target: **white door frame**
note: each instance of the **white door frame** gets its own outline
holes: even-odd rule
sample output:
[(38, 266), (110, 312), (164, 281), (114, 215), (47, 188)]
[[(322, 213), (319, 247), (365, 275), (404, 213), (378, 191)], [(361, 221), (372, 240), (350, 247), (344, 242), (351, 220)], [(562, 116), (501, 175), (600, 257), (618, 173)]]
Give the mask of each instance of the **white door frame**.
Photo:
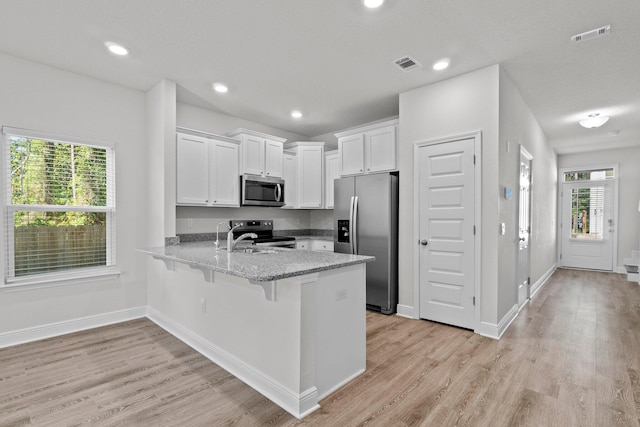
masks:
[(419, 159), (418, 150), (424, 146), (447, 143), (467, 139), (474, 139), (475, 166), (474, 171), (475, 194), (474, 201), (475, 238), (474, 245), (474, 283), (475, 287), (474, 326), (474, 332), (479, 333), (481, 326), (480, 320), (481, 306), (481, 261), (482, 235), (481, 231), (482, 191), (482, 135), (481, 131), (423, 141), (414, 142), (413, 154), (414, 160), (414, 214), (413, 235), (412, 239), (414, 246), (413, 254), (414, 294), (414, 318), (420, 319), (420, 251), (419, 238), (420, 234), (419, 207)]
[[(523, 308), (531, 297), (531, 282), (530, 278), (531, 274), (531, 253), (533, 233), (532, 234), (533, 218), (533, 213), (534, 211), (532, 206), (533, 198), (533, 157), (521, 143), (520, 146), (520, 154), (518, 157), (518, 170), (520, 170), (521, 158), (523, 156), (528, 159), (530, 163), (529, 176), (529, 202), (528, 206), (529, 212), (528, 217), (529, 223), (528, 260), (528, 270), (529, 280), (527, 286), (527, 295), (526, 300), (520, 307), (518, 298), (519, 311)], [(519, 230), (520, 208), (521, 207), (520, 200), (520, 191), (518, 191), (518, 228)], [(516, 273), (517, 281), (520, 276), (519, 273), (519, 262), (516, 267)], [(516, 242), (516, 254), (520, 250), (519, 239)], [(520, 182), (518, 179), (518, 189), (520, 189)]]
[(564, 173), (571, 171), (577, 171), (613, 169), (614, 173), (613, 205), (612, 207), (613, 211), (612, 216), (614, 220), (614, 227), (612, 235), (612, 272), (618, 272), (618, 259), (617, 255), (618, 247), (618, 240), (619, 220), (618, 216), (619, 198), (619, 163), (604, 164), (584, 166), (566, 167), (559, 169), (558, 174), (558, 187), (557, 192), (558, 196), (557, 203), (557, 256), (556, 265), (562, 268), (562, 262), (561, 258), (562, 250), (562, 228), (563, 213), (562, 209), (563, 195), (563, 181)]

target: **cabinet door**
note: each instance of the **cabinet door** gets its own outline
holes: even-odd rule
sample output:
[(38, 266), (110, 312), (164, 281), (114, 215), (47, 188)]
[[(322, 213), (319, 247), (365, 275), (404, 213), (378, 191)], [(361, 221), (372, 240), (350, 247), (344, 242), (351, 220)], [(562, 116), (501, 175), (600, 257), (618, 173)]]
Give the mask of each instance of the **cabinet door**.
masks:
[(297, 204), (299, 208), (322, 208), (323, 192), (323, 169), (324, 151), (322, 147), (304, 147), (297, 152), (298, 159), (298, 193)]
[(328, 154), (327, 154), (325, 158), (325, 209), (333, 209), (334, 205), (334, 179), (339, 178), (340, 176), (340, 167), (339, 156), (337, 152)]
[(277, 141), (265, 140), (265, 174), (266, 176), (282, 178), (283, 176), (283, 143)]
[(396, 163), (396, 126), (389, 126), (377, 130), (371, 131), (365, 133), (365, 157), (366, 173), (370, 173), (395, 170), (397, 168)]
[(205, 138), (189, 135), (177, 134), (177, 157), (176, 171), (177, 181), (176, 203), (187, 205), (207, 205), (209, 198), (209, 141)]
[(242, 141), (242, 174), (264, 175), (264, 153), (265, 139), (248, 135), (244, 135)]
[(296, 208), (296, 194), (297, 190), (296, 181), (296, 156), (292, 154), (284, 154), (283, 159), (283, 172), (285, 184), (285, 204), (282, 208)]
[(340, 172), (341, 176), (360, 174), (364, 172), (364, 134), (355, 134), (339, 139)]
[(240, 202), (239, 187), (240, 187), (239, 170), (239, 145), (221, 141), (213, 141), (211, 149), (211, 166), (210, 170), (211, 180), (211, 204), (238, 207)]

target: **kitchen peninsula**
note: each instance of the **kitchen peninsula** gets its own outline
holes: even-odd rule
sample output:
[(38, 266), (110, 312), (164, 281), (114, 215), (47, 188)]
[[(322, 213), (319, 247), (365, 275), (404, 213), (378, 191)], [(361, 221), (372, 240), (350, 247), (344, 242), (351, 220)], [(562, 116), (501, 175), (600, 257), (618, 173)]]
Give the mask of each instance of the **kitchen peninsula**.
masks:
[(300, 419), (318, 408), (318, 401), (365, 371), (366, 338), (365, 311), (365, 265), (372, 257), (323, 252), (277, 249), (261, 250), (249, 245), (231, 253), (215, 249), (212, 242), (199, 242), (139, 250), (165, 263), (167, 269), (154, 280), (155, 285), (149, 288), (149, 318), (174, 335)]

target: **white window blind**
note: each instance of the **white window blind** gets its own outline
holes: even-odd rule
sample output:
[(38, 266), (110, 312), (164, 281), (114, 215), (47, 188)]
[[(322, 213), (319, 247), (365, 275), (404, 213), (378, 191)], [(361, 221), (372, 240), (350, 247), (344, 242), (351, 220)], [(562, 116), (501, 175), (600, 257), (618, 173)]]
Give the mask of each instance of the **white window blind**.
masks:
[(44, 278), (96, 273), (115, 264), (115, 157), (113, 147), (75, 139), (10, 128), (3, 128), (5, 147), (5, 172), (6, 280), (7, 284), (17, 283), (33, 277)]

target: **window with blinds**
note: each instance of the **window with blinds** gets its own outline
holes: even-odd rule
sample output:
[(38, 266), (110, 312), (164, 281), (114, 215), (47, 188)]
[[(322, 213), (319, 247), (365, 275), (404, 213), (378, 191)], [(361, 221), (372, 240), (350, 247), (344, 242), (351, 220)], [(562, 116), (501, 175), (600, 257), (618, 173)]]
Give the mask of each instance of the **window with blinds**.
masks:
[(6, 284), (16, 284), (34, 277), (41, 279), (96, 274), (115, 264), (115, 171), (113, 147), (53, 137), (33, 132), (3, 128), (5, 144), (5, 170)]

